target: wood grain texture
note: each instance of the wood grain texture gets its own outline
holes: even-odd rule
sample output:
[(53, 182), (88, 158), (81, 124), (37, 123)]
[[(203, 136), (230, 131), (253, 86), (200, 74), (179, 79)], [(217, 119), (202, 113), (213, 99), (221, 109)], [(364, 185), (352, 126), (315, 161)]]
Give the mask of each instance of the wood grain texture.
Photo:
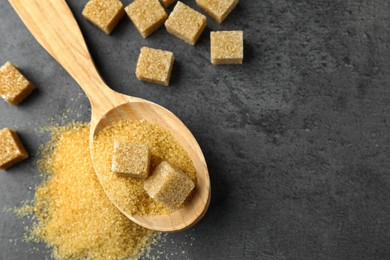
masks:
[(65, 69), (77, 82), (89, 98), (92, 107), (90, 140), (92, 145), (94, 136), (106, 126), (118, 120), (137, 120), (144, 119), (169, 131), (175, 136), (177, 142), (181, 144), (193, 161), (197, 174), (197, 182), (193, 198), (185, 207), (169, 215), (155, 216), (134, 216), (123, 210), (120, 204), (116, 204), (117, 208), (129, 218), (138, 224), (147, 228), (160, 231), (171, 232), (182, 230), (191, 226), (200, 220), (207, 210), (210, 200), (211, 191), (208, 170), (204, 156), (195, 138), (185, 125), (170, 111), (152, 102), (138, 98), (120, 94), (110, 89), (104, 82), (96, 69), (78, 25), (65, 1), (61, 0), (11, 0), (9, 1), (29, 30), (38, 41)]

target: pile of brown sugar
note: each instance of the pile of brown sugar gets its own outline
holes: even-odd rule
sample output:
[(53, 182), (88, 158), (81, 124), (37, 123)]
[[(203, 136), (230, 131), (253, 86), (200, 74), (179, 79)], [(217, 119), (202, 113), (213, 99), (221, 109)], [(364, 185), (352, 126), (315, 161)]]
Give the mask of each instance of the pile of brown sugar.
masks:
[(137, 121), (118, 121), (102, 129), (95, 138), (93, 146), (93, 157), (96, 173), (106, 192), (116, 205), (128, 212), (138, 215), (157, 215), (168, 214), (173, 211), (150, 198), (143, 187), (144, 181), (118, 175), (113, 173), (111, 168), (112, 162), (114, 141), (144, 144), (149, 146), (151, 154), (151, 164), (150, 171), (152, 172), (162, 160), (166, 161), (179, 168), (191, 178), (196, 184), (196, 171), (191, 159), (186, 152), (175, 140), (172, 134), (160, 127), (143, 120)]
[(137, 225), (121, 214), (118, 210), (108, 199), (100, 185), (94, 171), (90, 157), (89, 142), (89, 125), (83, 124), (72, 124), (64, 127), (56, 127), (51, 130), (52, 138), (42, 151), (42, 159), (37, 163), (44, 178), (43, 183), (37, 187), (34, 201), (31, 207), (25, 207), (19, 210), (19, 213), (33, 213), (37, 223), (32, 227), (30, 237), (36, 241), (45, 243), (53, 249), (53, 258), (58, 259), (123, 259), (136, 258), (146, 250), (155, 233)]

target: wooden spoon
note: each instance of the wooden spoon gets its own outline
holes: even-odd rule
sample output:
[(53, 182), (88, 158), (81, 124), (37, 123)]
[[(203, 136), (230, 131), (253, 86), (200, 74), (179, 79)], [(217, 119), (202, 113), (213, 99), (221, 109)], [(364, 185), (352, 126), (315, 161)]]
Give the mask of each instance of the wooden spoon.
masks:
[(117, 93), (109, 88), (104, 82), (95, 67), (75, 18), (64, 0), (9, 0), (9, 1), (29, 30), (42, 46), (57, 60), (82, 88), (88, 97), (92, 108), (90, 138), (91, 148), (95, 135), (107, 125), (118, 120), (137, 120), (144, 119), (165, 129), (172, 133), (176, 140), (187, 152), (193, 161), (197, 174), (197, 181), (195, 194), (185, 207), (169, 215), (153, 216), (144, 216), (132, 215), (124, 210), (119, 203), (115, 205), (123, 214), (136, 223), (146, 228), (159, 231), (172, 232), (182, 230), (189, 227), (199, 221), (207, 210), (210, 200), (210, 183), (206, 161), (196, 140), (188, 129), (173, 113), (158, 105), (146, 100)]

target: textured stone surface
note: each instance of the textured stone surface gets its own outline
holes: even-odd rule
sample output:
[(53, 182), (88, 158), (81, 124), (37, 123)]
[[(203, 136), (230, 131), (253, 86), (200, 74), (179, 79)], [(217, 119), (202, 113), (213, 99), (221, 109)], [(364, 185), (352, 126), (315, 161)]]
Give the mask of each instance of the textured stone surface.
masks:
[[(207, 158), (212, 181), (212, 201), (206, 217), (194, 228), (179, 234), (169, 234), (164, 251), (173, 259), (390, 259), (390, 89), (390, 3), (382, 0), (306, 0), (292, 1), (282, 0), (242, 1), (221, 26), (210, 19), (208, 27), (194, 48), (171, 36), (162, 28), (144, 41), (133, 26), (124, 18), (110, 37), (106, 36), (80, 16), (85, 1), (68, 1), (80, 24), (98, 68), (108, 84), (118, 91), (152, 100), (172, 110), (187, 124), (197, 138)], [(0, 63), (10, 60), (19, 66), (37, 86), (39, 90), (17, 108), (0, 101), (0, 128), (9, 127), (18, 131), (29, 152), (35, 152), (48, 138), (37, 131), (40, 125), (48, 125), (53, 122), (48, 119), (69, 110), (78, 110), (81, 105), (80, 115), (70, 112), (67, 121), (77, 118), (89, 120), (88, 102), (76, 84), (60, 66), (38, 45), (10, 7), (6, 0), (0, 2)], [(20, 242), (24, 226), (10, 214), (2, 212), (2, 208), (15, 206), (34, 195), (30, 189), (39, 179), (31, 158), (0, 175), (0, 259), (41, 259), (48, 255), (41, 245), (37, 252), (32, 245)], [(143, 45), (173, 51), (177, 60), (169, 88), (165, 88), (138, 81), (134, 74), (139, 50)], [(237, 30), (245, 31), (245, 60), (242, 66), (211, 66), (209, 59), (209, 30)], [(194, 1), (183, 1), (199, 11)], [(122, 1), (126, 6), (131, 1)]]

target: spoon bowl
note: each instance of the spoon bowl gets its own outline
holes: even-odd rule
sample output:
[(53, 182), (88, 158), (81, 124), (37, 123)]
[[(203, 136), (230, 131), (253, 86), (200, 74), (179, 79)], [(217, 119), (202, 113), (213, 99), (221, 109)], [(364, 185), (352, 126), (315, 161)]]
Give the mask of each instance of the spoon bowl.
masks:
[[(192, 160), (197, 173), (197, 183), (194, 194), (184, 207), (168, 215), (148, 216), (133, 215), (113, 199), (110, 199), (120, 211), (134, 222), (149, 229), (168, 232), (186, 229), (194, 224), (203, 217), (207, 209), (209, 202), (210, 187), (207, 169), (203, 155), (196, 140), (186, 126), (170, 111), (154, 103), (147, 101), (135, 101), (131, 102), (126, 102), (112, 109), (97, 122), (96, 126), (91, 128), (91, 140), (92, 142), (101, 130), (117, 121), (124, 120), (130, 121), (142, 119), (157, 125), (168, 131), (174, 136), (176, 141), (184, 148)], [(101, 174), (97, 169), (96, 174), (100, 180)], [(133, 98), (122, 95), (122, 98)], [(110, 197), (110, 192), (105, 193)], [(101, 181), (104, 190), (106, 188)]]
[[(210, 181), (206, 162), (202, 152), (195, 138), (181, 120), (168, 110), (154, 103), (140, 98), (123, 95), (112, 90), (104, 83), (93, 62), (75, 18), (64, 0), (53, 0), (49, 1), (35, 0), (8, 0), (11, 4), (26, 26), (37, 40), (62, 66), (75, 80), (85, 92), (90, 101), (92, 110), (90, 133), (90, 145), (92, 153), (93, 140), (103, 128), (119, 120), (138, 120), (143, 119), (153, 124), (157, 125), (170, 132), (189, 155), (196, 169), (197, 181), (193, 196), (183, 208), (168, 215), (152, 216), (143, 216), (133, 215), (128, 212), (119, 204), (114, 202), (114, 198), (109, 198), (121, 212), (134, 222), (146, 228), (159, 231), (169, 232), (180, 231), (193, 225), (201, 219), (207, 210), (210, 200)], [(106, 187), (102, 186), (108, 195)], [(100, 173), (96, 171), (98, 178)]]

